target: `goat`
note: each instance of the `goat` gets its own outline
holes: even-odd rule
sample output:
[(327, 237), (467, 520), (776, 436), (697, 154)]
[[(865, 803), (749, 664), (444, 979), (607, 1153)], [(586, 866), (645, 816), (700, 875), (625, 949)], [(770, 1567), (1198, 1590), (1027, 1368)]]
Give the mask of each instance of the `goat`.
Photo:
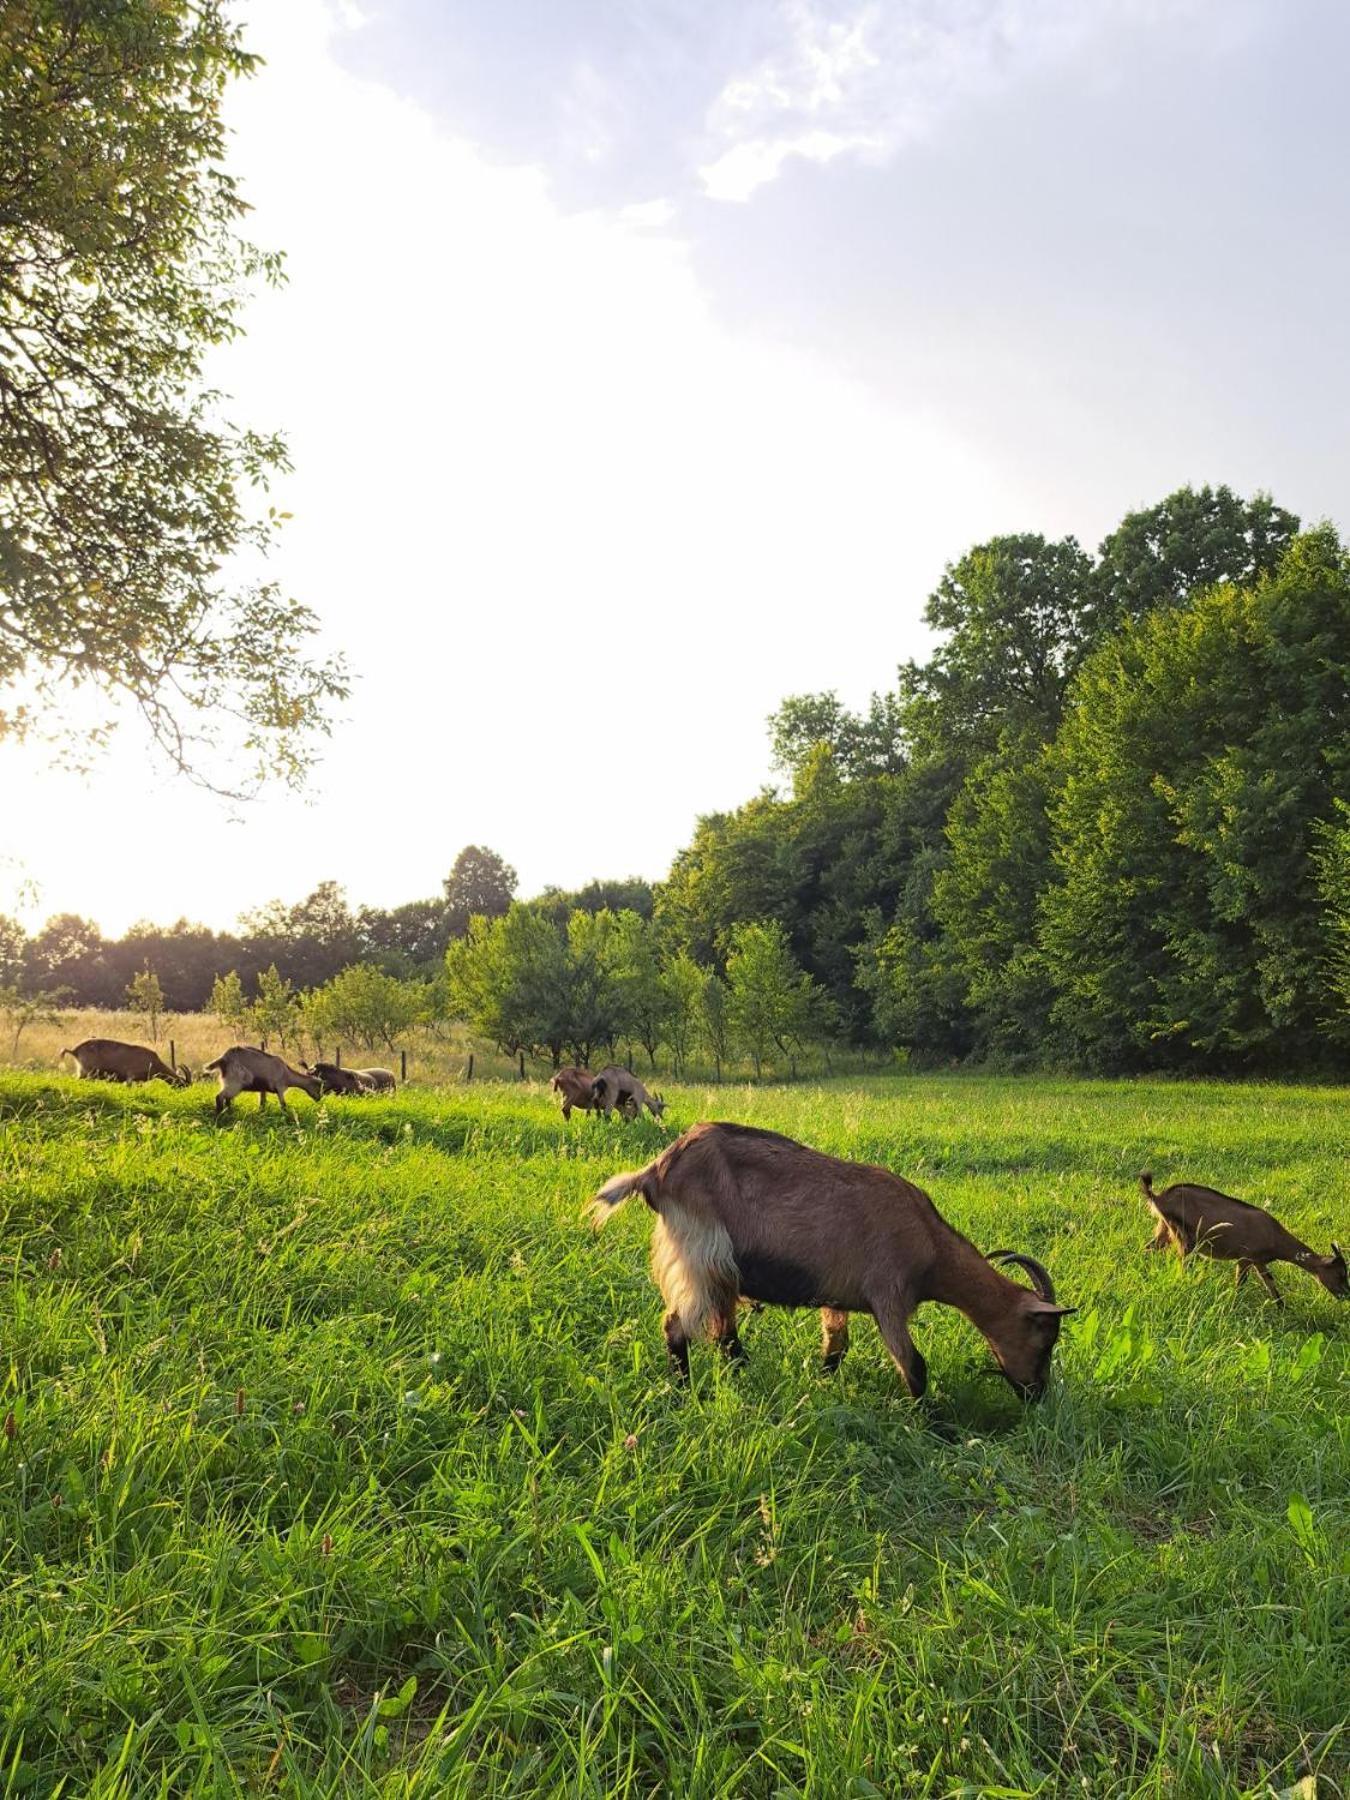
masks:
[(676, 1373), (687, 1377), (689, 1340), (708, 1335), (731, 1357), (744, 1355), (736, 1330), (737, 1297), (772, 1305), (821, 1308), (824, 1367), (836, 1370), (848, 1348), (849, 1312), (870, 1312), (910, 1394), (918, 1399), (927, 1387), (927, 1365), (908, 1332), (909, 1315), (926, 1300), (959, 1308), (985, 1336), (1005, 1377), (1025, 1400), (1043, 1394), (1062, 1317), (1077, 1309), (1058, 1304), (1050, 1277), (1037, 1261), (1006, 1250), (992, 1254), (1029, 1272), (1035, 1291), (1009, 1279), (943, 1219), (925, 1192), (885, 1169), (830, 1157), (773, 1132), (729, 1123), (703, 1122), (688, 1130), (642, 1170), (612, 1177), (589, 1205), (597, 1227), (629, 1196), (638, 1192), (657, 1215), (651, 1250), (652, 1273), (667, 1306), (663, 1335)]
[(627, 1069), (610, 1064), (594, 1077), (594, 1086), (597, 1105), (607, 1119), (616, 1108), (626, 1117), (633, 1118), (640, 1116), (644, 1104), (658, 1120), (666, 1107), (661, 1094), (649, 1092), (641, 1081)]
[(1236, 1261), (1235, 1287), (1240, 1287), (1253, 1270), (1272, 1298), (1283, 1303), (1268, 1266), (1272, 1261), (1287, 1261), (1306, 1269), (1339, 1299), (1350, 1295), (1345, 1254), (1333, 1240), (1330, 1255), (1321, 1256), (1285, 1229), (1268, 1211), (1205, 1186), (1181, 1182), (1154, 1193), (1150, 1171), (1140, 1174), (1141, 1190), (1158, 1223), (1146, 1250), (1159, 1251), (1173, 1245), (1182, 1258), (1196, 1250), (1214, 1259)]
[(560, 1094), (562, 1098), (561, 1110), (564, 1120), (569, 1120), (573, 1109), (584, 1111), (599, 1110), (595, 1089), (595, 1079), (588, 1070), (575, 1066), (566, 1066), (557, 1070), (550, 1083), (550, 1090)]
[(306, 1067), (306, 1071), (318, 1079), (323, 1095), (364, 1095), (374, 1091), (373, 1087), (367, 1080), (363, 1071), (344, 1068), (337, 1064), (322, 1061)]
[(375, 1093), (397, 1092), (398, 1081), (393, 1071), (382, 1067), (363, 1068), (356, 1072), (369, 1084), (367, 1091)]
[(61, 1049), (61, 1057), (70, 1056), (76, 1061), (80, 1079), (102, 1079), (128, 1083), (162, 1079), (180, 1088), (191, 1084), (190, 1072), (185, 1067), (172, 1068), (151, 1048), (119, 1041), (96, 1038), (83, 1041), (72, 1048)]
[(251, 1046), (234, 1046), (206, 1065), (206, 1070), (218, 1072), (219, 1087), (214, 1104), (217, 1117), (225, 1113), (238, 1093), (258, 1092), (260, 1109), (264, 1108), (268, 1093), (275, 1093), (283, 1111), (287, 1111), (284, 1094), (292, 1087), (299, 1088), (317, 1103), (323, 1091), (320, 1079), (315, 1073), (294, 1069), (280, 1057)]

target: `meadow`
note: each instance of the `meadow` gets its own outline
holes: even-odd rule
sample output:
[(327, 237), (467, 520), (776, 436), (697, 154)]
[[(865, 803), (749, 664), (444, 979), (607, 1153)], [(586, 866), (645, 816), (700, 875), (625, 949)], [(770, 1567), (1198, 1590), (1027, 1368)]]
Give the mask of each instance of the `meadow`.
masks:
[[(1279, 1268), (1284, 1310), (1219, 1265), (1141, 1254), (1150, 1230), (1136, 1175), (1200, 1178), (1270, 1205), (1317, 1248), (1349, 1235), (1346, 1088), (922, 1076), (768, 1087), (667, 1088), (665, 1123), (562, 1122), (541, 1083), (405, 1089), (389, 1100), (295, 1102), (291, 1119), (244, 1099), (217, 1129), (207, 1087), (116, 1089), (44, 1073), (0, 1072), (0, 1786), (5, 1794), (586, 1795), (1257, 1795), (1347, 1792), (1350, 1526), (1345, 1309), (1298, 1270)], [(983, 1342), (958, 1314), (927, 1307), (915, 1326), (933, 1381), (923, 1404), (908, 1401), (869, 1321), (837, 1376), (820, 1375), (815, 1316), (766, 1312), (746, 1321), (744, 1368), (696, 1352), (688, 1390), (669, 1381), (646, 1258), (650, 1215), (634, 1204), (594, 1238), (579, 1211), (607, 1174), (645, 1161), (682, 1126), (709, 1115), (758, 1123), (910, 1175), (978, 1245), (1011, 1244), (1042, 1259), (1079, 1313), (1065, 1324), (1049, 1397), (1029, 1410), (995, 1377)]]

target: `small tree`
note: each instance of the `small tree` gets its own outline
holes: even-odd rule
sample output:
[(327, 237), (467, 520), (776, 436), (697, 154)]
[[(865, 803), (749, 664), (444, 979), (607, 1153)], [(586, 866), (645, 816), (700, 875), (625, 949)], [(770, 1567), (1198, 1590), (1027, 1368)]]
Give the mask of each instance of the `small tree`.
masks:
[(294, 1034), (297, 1022), (297, 1006), (291, 983), (281, 976), (274, 963), (258, 977), (257, 996), (251, 1010), (252, 1022), (257, 1036), (262, 1040), (275, 1039), (283, 1051)]
[(424, 1011), (425, 999), (421, 984), (401, 981), (370, 965), (356, 965), (345, 970), (300, 1003), (304, 1026), (316, 1043), (327, 1036), (352, 1040), (371, 1050), (380, 1042), (393, 1051), (397, 1037), (417, 1021)]
[(717, 1082), (721, 1082), (723, 1062), (730, 1056), (732, 1038), (730, 992), (726, 983), (712, 970), (702, 971), (703, 977), (698, 999), (698, 1014), (700, 1035), (714, 1061)]
[(159, 1019), (164, 1009), (164, 997), (160, 982), (147, 963), (133, 978), (125, 991), (129, 1006), (132, 1011), (144, 1013), (148, 1018), (152, 1043), (157, 1043)]
[(732, 1028), (751, 1054), (757, 1079), (761, 1074), (763, 1057), (775, 1047), (793, 1063), (803, 1042), (826, 1024), (827, 997), (794, 960), (784, 927), (777, 921), (737, 925), (732, 932), (732, 949), (727, 964)]
[(60, 1014), (51, 1004), (58, 996), (54, 994), (25, 995), (14, 985), (0, 986), (0, 1011), (13, 1035), (10, 1048), (11, 1059), (17, 1059), (20, 1038), (25, 1029), (34, 1024), (50, 1025), (58, 1022)]
[(613, 948), (613, 963), (620, 1032), (642, 1044), (654, 1069), (657, 1048), (667, 1035), (671, 997), (664, 980), (653, 925), (634, 911), (626, 911), (618, 915)]
[(252, 1025), (252, 1010), (245, 996), (241, 979), (237, 971), (231, 971), (223, 976), (216, 976), (207, 1008), (230, 1030), (237, 1035), (243, 1035)]
[(700, 1003), (707, 974), (687, 952), (682, 951), (666, 962), (661, 974), (665, 1003), (665, 1038), (670, 1047), (677, 1073), (681, 1073), (692, 1049), (698, 1040), (700, 1027)]

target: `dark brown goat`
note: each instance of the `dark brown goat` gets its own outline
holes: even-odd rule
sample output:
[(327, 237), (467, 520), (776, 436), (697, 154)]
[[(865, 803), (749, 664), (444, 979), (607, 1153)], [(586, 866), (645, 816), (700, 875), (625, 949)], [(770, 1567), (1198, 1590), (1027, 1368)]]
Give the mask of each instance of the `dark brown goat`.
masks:
[(1273, 1215), (1261, 1208), (1205, 1186), (1186, 1183), (1174, 1184), (1155, 1194), (1149, 1171), (1140, 1175), (1141, 1188), (1158, 1224), (1153, 1238), (1145, 1247), (1150, 1251), (1164, 1250), (1171, 1244), (1182, 1258), (1195, 1251), (1216, 1259), (1236, 1261), (1236, 1287), (1254, 1270), (1272, 1298), (1282, 1301), (1268, 1266), (1273, 1261), (1291, 1262), (1315, 1276), (1338, 1299), (1350, 1296), (1345, 1254), (1333, 1240), (1330, 1255), (1322, 1256), (1291, 1234)]
[(885, 1169), (832, 1158), (770, 1131), (708, 1121), (693, 1126), (642, 1170), (611, 1178), (590, 1205), (597, 1225), (631, 1194), (640, 1193), (657, 1216), (651, 1251), (653, 1274), (666, 1302), (665, 1339), (674, 1364), (687, 1374), (689, 1340), (710, 1335), (729, 1355), (743, 1355), (736, 1331), (737, 1296), (771, 1305), (820, 1307), (826, 1368), (836, 1368), (847, 1348), (849, 1312), (871, 1313), (910, 1393), (917, 1398), (926, 1387), (926, 1363), (908, 1333), (910, 1314), (926, 1300), (954, 1306), (970, 1318), (989, 1343), (1004, 1375), (1023, 1398), (1037, 1398), (1044, 1390), (1062, 1317), (1076, 1309), (1058, 1305), (1049, 1275), (1035, 1260), (1008, 1252), (994, 1253), (1027, 1269), (1035, 1291), (1008, 1279), (944, 1220), (923, 1191)]
[(383, 1067), (371, 1067), (356, 1071), (368, 1085), (368, 1091), (375, 1093), (392, 1093), (397, 1091), (398, 1083), (393, 1071)]
[(374, 1091), (373, 1086), (367, 1079), (363, 1071), (346, 1069), (335, 1063), (319, 1062), (308, 1067), (308, 1072), (318, 1080), (324, 1094), (345, 1095), (365, 1095)]
[(72, 1049), (62, 1049), (61, 1056), (71, 1056), (77, 1063), (80, 1079), (101, 1079), (128, 1083), (162, 1079), (176, 1086), (188, 1086), (191, 1078), (187, 1068), (174, 1069), (164, 1062), (152, 1048), (120, 1041), (95, 1038), (83, 1041)]
[(562, 1099), (561, 1109), (564, 1120), (569, 1120), (573, 1109), (584, 1111), (596, 1110), (599, 1104), (596, 1096), (595, 1079), (588, 1070), (575, 1066), (565, 1066), (555, 1073), (550, 1084), (551, 1090), (560, 1094)]
[(265, 1107), (268, 1093), (276, 1094), (282, 1110), (286, 1112), (285, 1093), (292, 1087), (298, 1088), (316, 1102), (322, 1097), (322, 1086), (316, 1075), (293, 1068), (280, 1057), (251, 1046), (234, 1046), (206, 1065), (206, 1070), (218, 1072), (219, 1087), (214, 1104), (217, 1117), (225, 1112), (239, 1093), (258, 1092), (260, 1108)]

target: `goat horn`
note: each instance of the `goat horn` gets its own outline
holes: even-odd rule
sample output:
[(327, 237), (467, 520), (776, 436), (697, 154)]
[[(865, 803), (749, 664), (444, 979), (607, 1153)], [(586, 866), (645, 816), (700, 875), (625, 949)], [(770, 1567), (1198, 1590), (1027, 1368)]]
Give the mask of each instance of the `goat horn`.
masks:
[(1052, 1279), (1044, 1266), (1033, 1258), (1011, 1250), (999, 1250), (988, 1254), (987, 1260), (1010, 1262), (1024, 1268), (1031, 1277), (1036, 1292), (1045, 1301), (1054, 1304), (1056, 1300)]

